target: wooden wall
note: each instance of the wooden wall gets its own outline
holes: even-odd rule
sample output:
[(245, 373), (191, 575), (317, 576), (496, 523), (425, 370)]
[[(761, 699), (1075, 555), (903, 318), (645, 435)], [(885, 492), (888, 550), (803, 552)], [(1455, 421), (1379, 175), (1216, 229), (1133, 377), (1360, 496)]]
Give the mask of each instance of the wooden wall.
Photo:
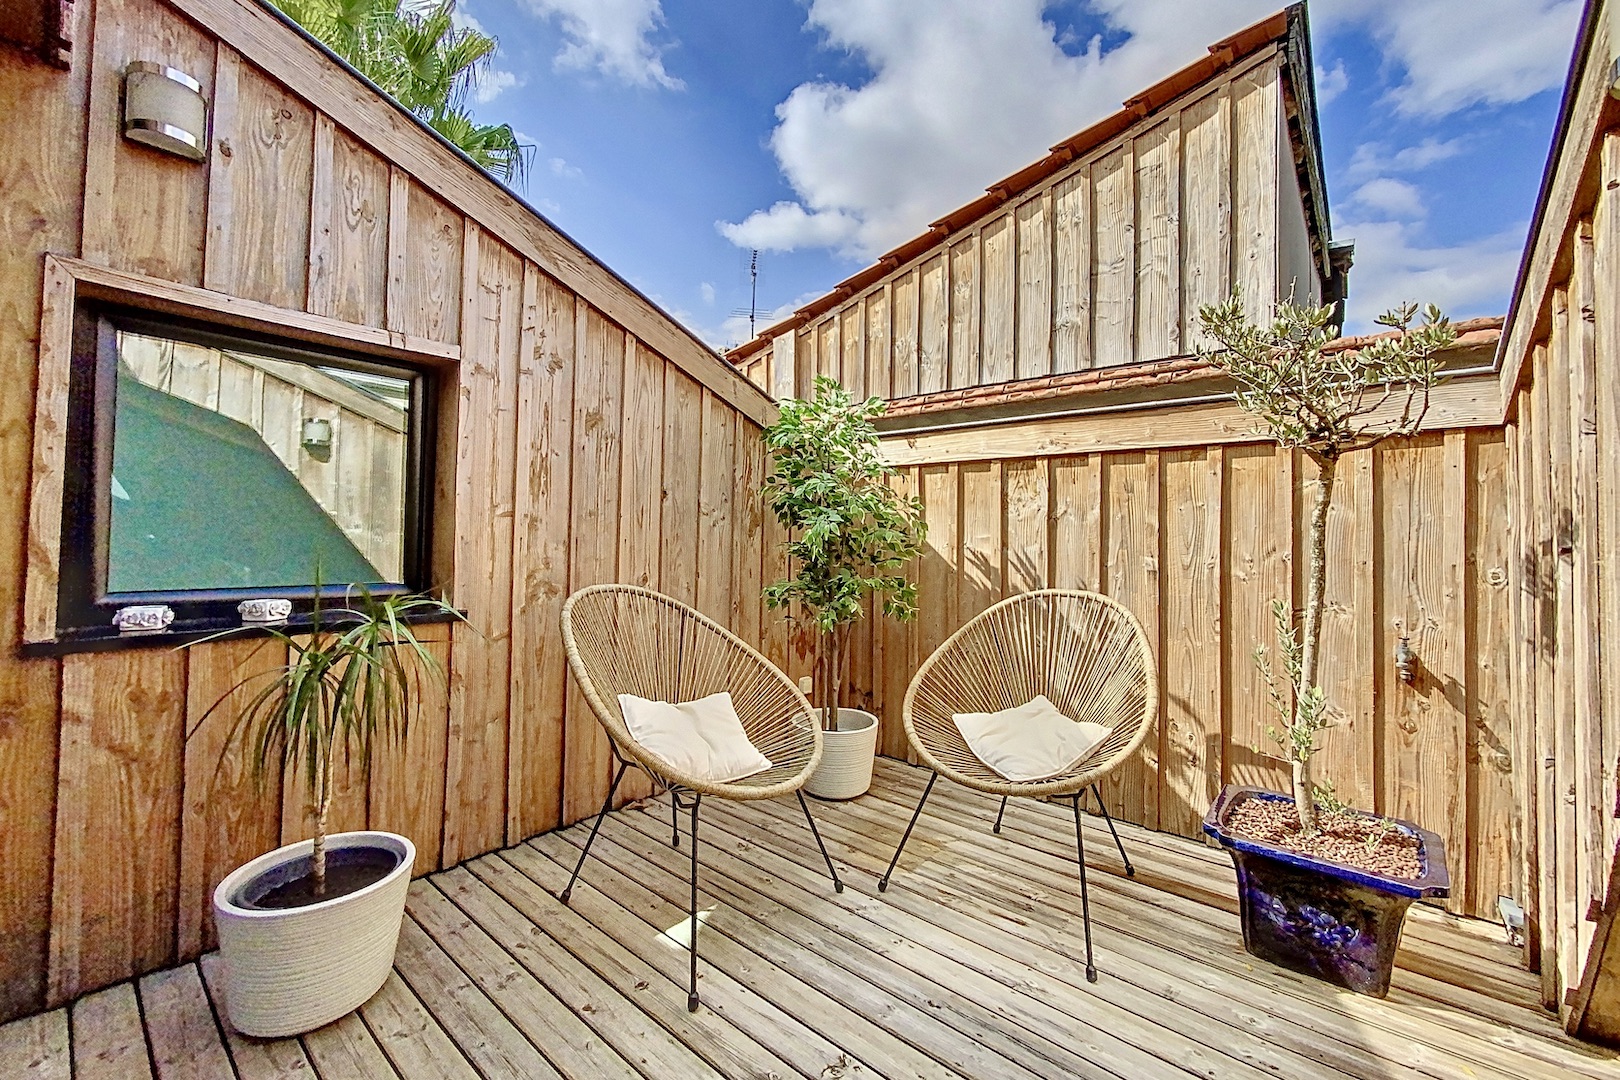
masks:
[[(1104, 784), (1111, 811), (1136, 823), (1187, 836), (1199, 836), (1202, 816), (1223, 783), (1261, 783), (1285, 791), (1290, 776), (1265, 731), (1275, 721), (1252, 652), (1263, 643), (1276, 656), (1271, 601), (1302, 603), (1305, 531), (1314, 469), (1308, 460), (1259, 443), (907, 465), (898, 483), (922, 497), (930, 535), (918, 569), (921, 616), (915, 624), (884, 623), (876, 632), (872, 659), (857, 662), (857, 684), (880, 717), (882, 752), (905, 756), (899, 711), (911, 667), (876, 658), (927, 655), (961, 624), (1005, 595), (1040, 587), (1092, 589), (1120, 599), (1141, 619), (1159, 659), (1162, 712), (1141, 753)], [(1322, 680), (1338, 725), (1324, 736), (1323, 771), (1345, 802), (1420, 822), (1447, 841), (1455, 910), (1495, 918), (1498, 894), (1518, 895), (1520, 851), (1513, 783), (1519, 769), (1509, 692), (1512, 531), (1502, 494), (1510, 481), (1508, 445), (1500, 428), (1441, 432), (1351, 456), (1341, 467), (1330, 518), (1328, 598)], [(1409, 634), (1423, 670), (1411, 687), (1396, 678), (1392, 653), (1401, 634)]]
[[(51, 554), (25, 551), (44, 253), (53, 252), (122, 271), (286, 310), (288, 325), (352, 326), (357, 336), (431, 339), (461, 358), (439, 371), (445, 387), (436, 487), (435, 572), (476, 629), (429, 630), (433, 651), (449, 666), (449, 687), (425, 700), (408, 745), (340, 806), (339, 825), (397, 828), (416, 840), (425, 872), (575, 819), (599, 805), (609, 780), (605, 739), (579, 699), (568, 695), (556, 620), (564, 595), (585, 583), (622, 579), (671, 590), (753, 638), (760, 629), (761, 517), (749, 494), (760, 473), (759, 423), (771, 414), (768, 400), (637, 294), (254, 4), (235, 0), (83, 0), (75, 6), (73, 70), (63, 73), (10, 50), (0, 52), (0, 85), (12, 117), (0, 135), (0, 379), (0, 545), (0, 837), (0, 1018), (10, 1017), (196, 954), (209, 940), (208, 898), (215, 881), (248, 857), (307, 832), (295, 786), (257, 791), (233, 760), (215, 772), (230, 710), (203, 714), (241, 675), (281, 663), (275, 651), (244, 640), (178, 652), (162, 647), (22, 660), (18, 654), (25, 562)], [(200, 79), (213, 106), (210, 157), (200, 166), (135, 146), (118, 137), (119, 71), (130, 58), (164, 61)]]
[[(797, 331), (783, 334), (740, 362), (751, 379), (778, 397), (804, 395), (815, 374), (831, 375), (855, 392), (895, 398), (1192, 353), (1198, 342), (1197, 311), (1240, 288), (1255, 312), (1266, 311), (1296, 283), (1281, 280), (1281, 266), (1311, 267), (1308, 239), (1300, 227), (1280, 229), (1282, 213), (1300, 214), (1295, 170), (1283, 121), (1285, 79), (1274, 48), (1206, 83), (940, 243)], [(1320, 297), (1320, 281), (1311, 273), (1297, 286), (1300, 297)], [(1290, 242), (1304, 251), (1281, 251)]]
[[(1512, 567), (1515, 657), (1514, 712), (1521, 717), (1517, 755), (1538, 765), (1525, 779), (1522, 810), (1528, 857), (1523, 868), (1533, 961), (1540, 966), (1545, 1004), (1560, 1008), (1572, 1030), (1580, 1030), (1604, 958), (1593, 948), (1595, 917), (1612, 920), (1620, 901), (1609, 883), (1620, 841), (1620, 545), (1620, 247), (1620, 104), (1610, 98), (1607, 3), (1587, 10), (1565, 114), (1503, 349), (1502, 389), (1509, 414), (1509, 448), (1523, 481), (1511, 494), (1519, 524)], [(1609, 971), (1620, 970), (1620, 952), (1610, 951)]]

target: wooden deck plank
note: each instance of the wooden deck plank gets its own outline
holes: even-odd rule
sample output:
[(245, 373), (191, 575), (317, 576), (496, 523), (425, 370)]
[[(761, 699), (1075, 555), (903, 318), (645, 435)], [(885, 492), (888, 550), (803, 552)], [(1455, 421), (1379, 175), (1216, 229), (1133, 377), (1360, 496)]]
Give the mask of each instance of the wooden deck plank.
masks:
[(199, 961), (205, 987), (219, 1020), (230, 1056), (241, 1080), (314, 1080), (316, 1072), (297, 1039), (258, 1039), (242, 1035), (231, 1025), (223, 996), (223, 959), (217, 951), (204, 956)]
[(465, 868), (455, 868), (433, 878), (435, 886), (453, 903), (630, 1064), (651, 1080), (709, 1080), (720, 1075), (711, 1065), (663, 1028), (647, 1024), (639, 1008), (566, 950), (559, 947), (544, 931)]
[(495, 1005), (537, 1047), (545, 1050), (553, 1066), (565, 1076), (635, 1079), (640, 1075), (469, 919), (438, 889), (426, 882), (414, 883), (407, 906), (411, 916)]
[(213, 1011), (203, 987), (196, 965), (189, 964), (147, 975), (139, 980), (139, 994), (153, 1061), (159, 1080), (217, 1080), (236, 1076)]
[[(970, 1076), (1032, 1077), (1050, 1074), (1055, 1062), (1041, 1057), (1021, 1063), (1002, 1049), (993, 1049), (945, 1022), (945, 1006), (924, 993), (909, 996), (889, 993), (881, 968), (894, 963), (876, 951), (826, 929), (817, 934), (809, 921), (795, 922), (798, 912), (761, 892), (739, 890), (729, 877), (713, 871), (712, 860), (705, 858), (699, 887), (718, 901), (703, 929), (752, 946), (809, 984), (830, 988), (842, 1002), (860, 1011), (881, 1027), (955, 1072)], [(678, 864), (680, 853), (650, 831), (649, 814), (634, 814), (614, 820), (598, 839), (604, 860), (627, 877), (674, 904), (688, 886)], [(922, 974), (915, 969), (895, 964), (903, 973)], [(934, 992), (943, 997), (952, 993), (941, 985)], [(727, 855), (724, 848), (709, 853), (720, 859)], [(969, 1005), (969, 999), (959, 997), (956, 1007)], [(787, 933), (789, 923), (800, 933)]]
[(133, 983), (122, 983), (80, 999), (73, 1004), (71, 1012), (72, 1028), (73, 1073), (77, 1080), (151, 1080), (152, 1071), (139, 1004)]
[[(1001, 994), (996, 983), (1010, 991), (1008, 1013), (1064, 1042), (1080, 1026), (1098, 1034), (1101, 1045), (1087, 1048), (1086, 1056), (1125, 1076), (1186, 1073), (1199, 1076), (1314, 1075), (1324, 1080), (1337, 1074), (1323, 1070), (1312, 1074), (1305, 1063), (1233, 1029), (1219, 1032), (1194, 1011), (1167, 1000), (1149, 1000), (1139, 989), (1117, 978), (1091, 985), (1085, 978), (1082, 961), (1048, 953), (1032, 964), (1009, 959), (1009, 938), (1005, 931), (943, 907), (926, 918), (898, 909), (890, 895), (876, 901), (846, 895), (831, 902), (845, 909), (845, 934), (856, 938), (863, 930), (859, 920), (848, 920), (848, 911), (859, 911), (875, 928), (900, 938), (911, 953), (931, 952), (955, 964), (951, 978), (987, 1004)], [(768, 849), (779, 845), (782, 825), (759, 825), (729, 814), (729, 828), (753, 848), (747, 857), (757, 865), (788, 881), (798, 876), (798, 868)], [(1106, 966), (1106, 953), (1099, 948), (1099, 966)], [(730, 808), (717, 808), (717, 816)]]
[(567, 955), (607, 982), (624, 998), (725, 1075), (789, 1075), (796, 1070), (761, 1044), (737, 1031), (720, 1011), (711, 1007), (688, 1013), (684, 998), (667, 992), (665, 975), (624, 944), (605, 934), (572, 907), (562, 905), (545, 887), (522, 872), (508, 854), (520, 861), (535, 854), (520, 848), (499, 856), (487, 856), (468, 865), (468, 869), (482, 882), (552, 939), (559, 955)]
[(416, 920), (408, 917), (402, 925), (395, 967), (485, 1080), (508, 1076), (513, 1080), (560, 1080), (560, 1074), (456, 962), (438, 946)]
[(1223, 852), (1130, 825), (1120, 829), (1139, 873), (1126, 879), (1105, 825), (1084, 818), (1099, 983), (1086, 982), (1071, 816), (1067, 806), (1022, 802), (1009, 809), (1001, 836), (989, 831), (996, 800), (952, 785), (937, 785), (889, 891), (874, 888), (928, 774), (883, 758), (868, 797), (814, 807), (818, 826), (847, 887), (835, 895), (793, 799), (750, 804), (704, 801), (700, 876), (703, 1009), (687, 1013), (684, 931), (689, 849), (669, 847), (667, 797), (639, 803), (605, 821), (570, 907), (555, 899), (588, 833), (577, 825), (415, 883), (394, 974), (362, 1011), (300, 1039), (258, 1041), (232, 1032), (218, 992), (218, 955), (84, 997), (72, 1007), (0, 1027), (0, 1076), (364, 1080), (519, 1077), (632, 1080), (707, 1080), (717, 1077), (1084, 1077), (1099, 1080), (1179, 1080), (1188, 1076), (1317, 1080), (1563, 1080), (1620, 1080), (1620, 1055), (1568, 1038), (1549, 1014), (1526, 1004), (1538, 986), (1494, 926), (1419, 907), (1411, 912), (1390, 997), (1372, 1000), (1257, 961), (1242, 950), (1229, 863)]
[(376, 994), (360, 1009), (360, 1014), (399, 1074), (412, 1080), (478, 1080), (478, 1073), (396, 970)]
[[(699, 965), (699, 987), (703, 1009), (713, 1009), (739, 1030), (783, 1056), (791, 1067), (807, 1076), (843, 1069), (849, 1077), (886, 1075), (881, 1071), (843, 1048), (799, 1015), (800, 1009), (784, 1009), (753, 984), (755, 974), (766, 974), (770, 965), (757, 958), (745, 970), (713, 935), (704, 938), (704, 959)], [(683, 943), (622, 905), (610, 889), (597, 888), (606, 868), (599, 863), (590, 867), (573, 889), (571, 906), (605, 933), (630, 946), (644, 960), (663, 973), (670, 985), (657, 988), (662, 994), (681, 994), (687, 987), (688, 957)], [(502, 854), (545, 888), (561, 888), (574, 861), (564, 854), (567, 868), (533, 843)], [(673, 933), (685, 933), (685, 919), (665, 923)], [(549, 845), (560, 842), (556, 833), (539, 839)]]
[(357, 1011), (304, 1036), (301, 1041), (308, 1056), (317, 1069), (322, 1080), (399, 1080), (399, 1074)]
[[(1449, 1000), (1429, 999), (1424, 992), (1446, 984), (1398, 969), (1389, 1001), (1402, 1007), (1396, 1009), (1248, 959), (1241, 949), (1235, 917), (1223, 910), (1142, 884), (1139, 879), (1107, 879), (1109, 888), (1093, 888), (1094, 921), (1112, 910), (1116, 929), (1143, 934), (1160, 947), (1201, 962), (1213, 952), (1223, 950), (1252, 971), (1254, 977), (1301, 1000), (1323, 1003), (1363, 1022), (1374, 1018), (1380, 1029), (1398, 1031), (1446, 1052), (1462, 1052), (1473, 1062), (1497, 1062), (1505, 1075), (1557, 1077), (1573, 1072), (1594, 1076), (1620, 1076), (1620, 1056), (1560, 1037), (1544, 1014), (1504, 1003), (1474, 991), (1451, 986)], [(942, 823), (945, 831), (970, 837), (969, 845), (952, 844), (951, 853), (983, 864), (978, 879), (1009, 875), (1077, 917), (1078, 899), (1068, 882), (1072, 875), (1072, 858), (1064, 848), (1046, 852), (1042, 843), (998, 849), (999, 840), (981, 825), (994, 801), (986, 799), (968, 815)], [(894, 810), (864, 809), (886, 823), (893, 819)], [(1189, 915), (1190, 921), (1177, 921), (1172, 932), (1165, 924), (1172, 914)], [(940, 800), (940, 811), (930, 799), (931, 816), (952, 806), (949, 798)], [(911, 805), (920, 783), (906, 795), (895, 805)], [(1014, 815), (1010, 810), (1003, 834), (1010, 834)], [(905, 770), (920, 779), (921, 770)]]
[(68, 1013), (66, 1009), (58, 1009), (10, 1022), (0, 1027), (0, 1075), (26, 1080), (69, 1080), (73, 1072), (70, 1058)]

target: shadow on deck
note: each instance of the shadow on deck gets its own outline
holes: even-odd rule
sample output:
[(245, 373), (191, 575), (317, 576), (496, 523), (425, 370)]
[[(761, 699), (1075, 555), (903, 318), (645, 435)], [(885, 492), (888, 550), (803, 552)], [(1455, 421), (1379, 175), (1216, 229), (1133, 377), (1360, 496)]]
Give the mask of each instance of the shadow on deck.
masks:
[(1088, 837), (1100, 983), (1085, 981), (1071, 823), (1066, 807), (1014, 803), (1001, 837), (990, 832), (995, 800), (939, 784), (887, 894), (874, 888), (926, 774), (882, 759), (872, 794), (849, 804), (813, 804), (826, 841), (850, 887), (834, 895), (796, 804), (706, 804), (702, 816), (703, 1010), (686, 1012), (686, 847), (672, 849), (667, 799), (609, 816), (569, 908), (555, 900), (589, 827), (574, 826), (415, 883), (393, 977), (362, 1011), (302, 1039), (260, 1042), (230, 1032), (215, 994), (217, 956), (105, 990), (65, 1008), (0, 1027), (0, 1076), (15, 1077), (467, 1078), (902, 1077), (1365, 1077), (1620, 1077), (1620, 1058), (1569, 1039), (1536, 1003), (1536, 985), (1496, 927), (1414, 907), (1390, 998), (1367, 1000), (1256, 961), (1242, 951), (1227, 857), (1190, 841), (1122, 826), (1138, 875), (1127, 880), (1105, 831)]

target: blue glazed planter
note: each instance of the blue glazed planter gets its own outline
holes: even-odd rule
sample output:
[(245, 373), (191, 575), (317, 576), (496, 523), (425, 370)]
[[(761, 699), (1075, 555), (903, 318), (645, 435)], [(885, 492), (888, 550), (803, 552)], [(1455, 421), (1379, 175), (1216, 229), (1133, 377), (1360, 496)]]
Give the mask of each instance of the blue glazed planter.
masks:
[(1394, 827), (1419, 840), (1420, 878), (1392, 878), (1230, 834), (1226, 823), (1233, 807), (1245, 798), (1292, 802), (1291, 797), (1250, 786), (1227, 785), (1204, 818), (1203, 829), (1230, 852), (1236, 871), (1245, 949), (1262, 959), (1371, 996), (1386, 996), (1405, 911), (1415, 899), (1449, 896), (1449, 878), (1443, 841), (1434, 833), (1395, 819)]

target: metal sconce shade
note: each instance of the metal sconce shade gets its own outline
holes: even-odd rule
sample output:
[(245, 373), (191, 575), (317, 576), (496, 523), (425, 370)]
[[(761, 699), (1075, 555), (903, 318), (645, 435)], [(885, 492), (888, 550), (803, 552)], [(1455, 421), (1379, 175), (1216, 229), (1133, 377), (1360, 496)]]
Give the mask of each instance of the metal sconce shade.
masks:
[(123, 129), (126, 137), (142, 144), (198, 162), (205, 160), (207, 109), (200, 82), (182, 71), (149, 61), (133, 61), (124, 70)]
[(301, 432), (301, 443), (306, 452), (319, 461), (325, 462), (330, 460), (333, 442), (332, 422), (324, 418), (306, 418), (302, 421)]

